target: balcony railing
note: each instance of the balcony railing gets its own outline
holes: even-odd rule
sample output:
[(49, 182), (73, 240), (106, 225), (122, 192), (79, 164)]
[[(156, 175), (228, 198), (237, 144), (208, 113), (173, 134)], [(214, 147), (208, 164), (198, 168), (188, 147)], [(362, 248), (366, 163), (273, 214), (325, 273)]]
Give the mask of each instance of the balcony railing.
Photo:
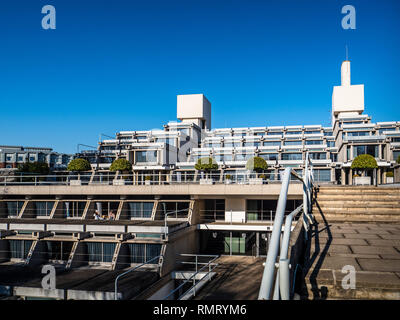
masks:
[(69, 175), (34, 175), (0, 176), (0, 186), (11, 186), (15, 185), (36, 186), (53, 186), (58, 185), (62, 186), (101, 185), (155, 185), (192, 184), (248, 184), (254, 184), (259, 185), (277, 182), (281, 182), (283, 177), (283, 171), (281, 172), (270, 172), (258, 174), (242, 172), (234, 174), (204, 173), (178, 173), (180, 172), (147, 174), (143, 173), (123, 174), (116, 175), (112, 173), (108, 174), (83, 174), (77, 175), (73, 174)]

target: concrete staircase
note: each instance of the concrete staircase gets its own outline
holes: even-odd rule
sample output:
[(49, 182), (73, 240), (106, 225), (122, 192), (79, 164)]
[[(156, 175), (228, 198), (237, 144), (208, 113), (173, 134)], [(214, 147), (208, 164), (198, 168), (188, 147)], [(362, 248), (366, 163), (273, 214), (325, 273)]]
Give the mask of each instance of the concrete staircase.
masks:
[(328, 221), (382, 221), (386, 222), (395, 221), (400, 221), (400, 188), (344, 186), (329, 186), (324, 187), (319, 187), (313, 207), (313, 212), (317, 221), (322, 222), (323, 220), (321, 214), (323, 214)]

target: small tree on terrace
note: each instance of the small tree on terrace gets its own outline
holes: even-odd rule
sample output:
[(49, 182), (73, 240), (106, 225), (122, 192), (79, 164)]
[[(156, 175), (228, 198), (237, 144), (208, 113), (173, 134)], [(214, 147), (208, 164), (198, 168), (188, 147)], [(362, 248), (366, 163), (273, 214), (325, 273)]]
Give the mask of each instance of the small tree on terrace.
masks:
[(368, 154), (364, 154), (356, 157), (353, 161), (350, 169), (354, 169), (362, 171), (362, 174), (364, 177), (367, 171), (378, 168), (377, 162), (374, 157)]
[(110, 167), (110, 171), (114, 172), (117, 171), (126, 172), (130, 172), (132, 168), (132, 167), (131, 163), (127, 160), (123, 158), (121, 158), (113, 161)]
[(258, 157), (257, 156), (249, 159), (246, 164), (246, 169), (251, 171), (255, 171), (257, 174), (266, 170), (267, 170), (268, 166), (266, 160), (260, 157)]
[(208, 177), (208, 173), (214, 170), (216, 170), (218, 169), (218, 165), (214, 158), (208, 157), (198, 158), (196, 165), (195, 163), (195, 168), (196, 170), (205, 172), (207, 175)]
[(91, 170), (91, 166), (89, 162), (85, 159), (81, 158), (77, 158), (70, 161), (67, 167), (67, 170), (73, 172), (77, 172), (78, 174), (78, 179), (80, 179), (80, 173), (84, 171), (88, 171)]

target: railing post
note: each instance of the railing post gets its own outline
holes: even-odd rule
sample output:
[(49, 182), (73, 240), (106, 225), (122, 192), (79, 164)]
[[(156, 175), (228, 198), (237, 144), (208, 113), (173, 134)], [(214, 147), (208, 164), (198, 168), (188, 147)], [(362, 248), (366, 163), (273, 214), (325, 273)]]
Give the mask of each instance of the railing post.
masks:
[(290, 289), (289, 280), (289, 260), (287, 259), (281, 259), (279, 262), (279, 284), (281, 299), (284, 300), (289, 300), (290, 296), (289, 295), (289, 287)]
[(276, 259), (278, 254), (281, 231), (286, 205), (288, 188), (289, 184), (289, 180), (291, 172), (291, 168), (286, 168), (284, 172), (284, 176), (283, 180), (275, 217), (274, 222), (274, 226), (272, 232), (271, 241), (269, 245), (267, 258), (266, 259), (262, 282), (260, 287), (258, 299), (268, 299), (270, 298)]

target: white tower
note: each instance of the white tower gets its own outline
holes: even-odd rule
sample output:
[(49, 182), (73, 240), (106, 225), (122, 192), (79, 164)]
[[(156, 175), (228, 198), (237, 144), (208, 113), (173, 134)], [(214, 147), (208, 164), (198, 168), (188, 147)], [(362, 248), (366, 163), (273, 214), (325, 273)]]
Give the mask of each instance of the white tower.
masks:
[(342, 62), (341, 69), (341, 86), (334, 86), (333, 90), (332, 99), (332, 126), (340, 114), (348, 116), (363, 114), (362, 113), (364, 110), (364, 85), (351, 85), (350, 61), (347, 60)]
[(185, 123), (194, 123), (202, 129), (211, 129), (211, 104), (206, 97), (202, 94), (190, 94), (186, 95), (177, 95), (177, 118)]

